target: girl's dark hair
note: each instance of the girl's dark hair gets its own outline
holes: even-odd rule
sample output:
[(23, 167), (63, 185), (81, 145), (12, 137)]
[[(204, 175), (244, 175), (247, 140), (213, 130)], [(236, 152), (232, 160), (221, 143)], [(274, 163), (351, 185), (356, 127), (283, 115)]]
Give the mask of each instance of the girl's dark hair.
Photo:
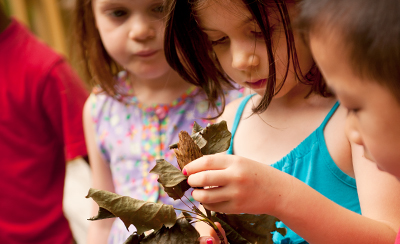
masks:
[[(223, 88), (227, 86), (231, 86), (229, 79), (219, 64), (217, 59), (213, 53), (212, 47), (205, 34), (200, 29), (196, 21), (195, 11), (205, 0), (166, 0), (167, 22), (165, 34), (165, 52), (166, 58), (171, 67), (179, 73), (184, 79), (193, 84), (202, 87), (206, 93), (211, 107), (216, 108), (216, 102), (219, 97), (223, 97)], [(327, 91), (325, 82), (322, 79), (318, 69), (314, 66), (305, 76), (301, 73), (294, 42), (293, 30), (286, 3), (294, 3), (296, 0), (242, 0), (244, 4), (255, 19), (263, 34), (268, 53), (269, 69), (269, 74), (266, 91), (260, 103), (257, 107), (252, 110), (256, 113), (260, 113), (266, 110), (270, 103), (273, 97), (279, 90), (275, 91), (276, 81), (276, 72), (274, 56), (273, 54), (272, 31), (268, 17), (275, 13), (281, 20), (286, 38), (287, 42), (287, 50), (288, 62), (285, 75), (283, 79), (284, 81), (288, 75), (290, 62), (292, 62), (294, 67), (297, 78), (302, 82), (311, 86), (310, 93), (315, 92), (325, 96), (331, 95)]]
[(303, 0), (300, 15), (298, 21), (299, 27), (305, 39), (309, 38), (310, 34), (315, 36), (327, 34), (329, 38), (335, 38), (339, 40), (346, 53), (346, 58), (350, 63), (355, 73), (362, 78), (369, 78), (387, 87), (395, 96), (400, 101), (400, 0)]
[(123, 69), (109, 56), (103, 45), (98, 31), (96, 25), (94, 15), (92, 9), (92, 0), (76, 0), (72, 18), (72, 37), (73, 39), (71, 48), (73, 61), (74, 65), (86, 83), (92, 87), (99, 85), (102, 91), (104, 91), (111, 96), (115, 96), (116, 94), (115, 85), (116, 83), (114, 78), (117, 73)]

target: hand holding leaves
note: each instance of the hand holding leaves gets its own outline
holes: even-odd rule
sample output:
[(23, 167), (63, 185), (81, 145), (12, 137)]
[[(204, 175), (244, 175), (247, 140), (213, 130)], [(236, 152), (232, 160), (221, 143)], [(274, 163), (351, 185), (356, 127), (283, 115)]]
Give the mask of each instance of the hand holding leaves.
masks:
[[(199, 235), (191, 224), (195, 221), (203, 221), (209, 224), (219, 235), (221, 242), (223, 238), (214, 221), (220, 222), (230, 243), (272, 243), (271, 232), (277, 231), (284, 235), (286, 229), (277, 229), (275, 225), (277, 218), (266, 215), (251, 215), (247, 214), (229, 215), (218, 213), (204, 215), (194, 204), (192, 209), (201, 219), (193, 220), (183, 209), (183, 214), (177, 219), (173, 206), (163, 204), (147, 202), (104, 191), (90, 189), (87, 198), (92, 197), (100, 206), (98, 215), (89, 220), (95, 220), (118, 217), (122, 220), (128, 229), (132, 223), (138, 231), (129, 237), (125, 244), (140, 243), (196, 243)], [(149, 172), (160, 175), (158, 181), (163, 187), (166, 193), (173, 199), (181, 199), (190, 187), (187, 182), (187, 177), (181, 171), (186, 165), (204, 155), (213, 154), (226, 151), (230, 146), (231, 134), (227, 128), (226, 121), (210, 125), (205, 128), (200, 127), (195, 121), (191, 137), (186, 131), (179, 132), (179, 142), (170, 146), (170, 149), (174, 149), (180, 169), (178, 169), (163, 159), (157, 160), (156, 166)], [(156, 231), (145, 237), (144, 232), (152, 229)]]

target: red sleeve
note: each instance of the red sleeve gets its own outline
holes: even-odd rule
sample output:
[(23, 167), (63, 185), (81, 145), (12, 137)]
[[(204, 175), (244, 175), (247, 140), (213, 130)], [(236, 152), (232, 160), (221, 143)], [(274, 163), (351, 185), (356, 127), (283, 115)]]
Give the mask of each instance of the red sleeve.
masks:
[(89, 94), (81, 80), (68, 63), (63, 60), (61, 60), (53, 66), (46, 79), (42, 99), (43, 108), (53, 127), (57, 137), (63, 139), (59, 142), (64, 144), (66, 160), (71, 160), (79, 156), (86, 156), (87, 152), (84, 137), (82, 116), (84, 104)]

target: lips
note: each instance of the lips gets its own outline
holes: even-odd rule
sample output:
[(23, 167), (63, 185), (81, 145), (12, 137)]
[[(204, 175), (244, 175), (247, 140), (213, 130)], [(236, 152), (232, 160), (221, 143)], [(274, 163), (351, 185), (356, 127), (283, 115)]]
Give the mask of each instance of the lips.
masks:
[(143, 57), (150, 57), (154, 55), (159, 51), (157, 50), (145, 50), (147, 51), (142, 51), (135, 53), (136, 56)]
[(247, 84), (249, 88), (256, 90), (257, 89), (265, 89), (267, 81), (267, 79), (262, 79), (252, 82), (246, 82), (246, 84)]

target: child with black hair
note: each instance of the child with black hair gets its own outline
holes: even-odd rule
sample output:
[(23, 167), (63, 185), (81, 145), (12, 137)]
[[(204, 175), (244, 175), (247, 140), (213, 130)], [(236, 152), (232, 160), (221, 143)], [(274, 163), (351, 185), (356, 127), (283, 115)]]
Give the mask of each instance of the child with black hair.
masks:
[[(400, 125), (400, 20), (399, 16), (400, 8), (400, 0), (386, 0), (382, 1), (370, 0), (305, 0), (302, 9), (298, 26), (305, 32), (305, 37), (309, 42), (314, 58), (326, 80), (328, 85), (348, 112), (346, 123), (348, 139), (363, 148), (364, 156), (376, 164), (379, 169), (394, 175), (398, 179), (400, 179)], [(396, 244), (400, 244), (400, 235), (397, 235)], [(398, 205), (392, 207), (399, 210)]]

